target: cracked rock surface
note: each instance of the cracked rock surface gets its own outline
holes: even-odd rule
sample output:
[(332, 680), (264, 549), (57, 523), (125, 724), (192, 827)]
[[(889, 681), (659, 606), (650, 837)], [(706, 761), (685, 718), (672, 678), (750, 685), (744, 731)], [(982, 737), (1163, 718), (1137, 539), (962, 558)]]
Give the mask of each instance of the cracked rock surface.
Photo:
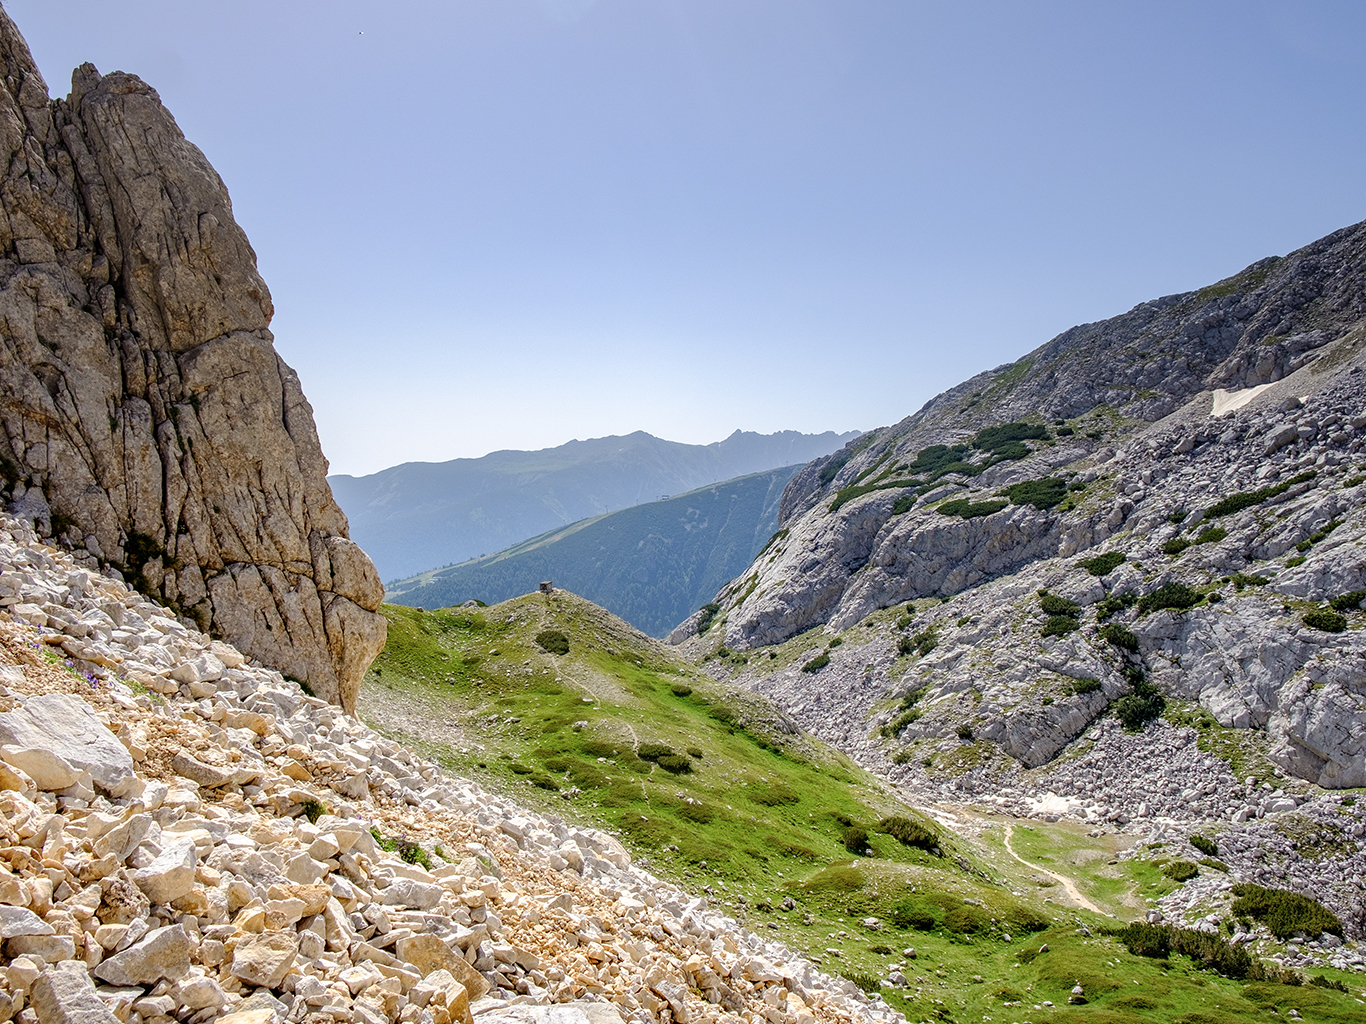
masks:
[(202, 153), (187, 141), (151, 86), (124, 72), (102, 76), (89, 63), (75, 70), (69, 97), (53, 101), (15, 24), (0, 10), (0, 430), (0, 474), (10, 509), (83, 554), (87, 566), (111, 565), (198, 626), (309, 685), (319, 695), (350, 710), (363, 672), (384, 644), (383, 589), (370, 560), (348, 539), (346, 519), (332, 497), (312, 415), (296, 375), (273, 350), (271, 299), (246, 236), (234, 220), (226, 187)]

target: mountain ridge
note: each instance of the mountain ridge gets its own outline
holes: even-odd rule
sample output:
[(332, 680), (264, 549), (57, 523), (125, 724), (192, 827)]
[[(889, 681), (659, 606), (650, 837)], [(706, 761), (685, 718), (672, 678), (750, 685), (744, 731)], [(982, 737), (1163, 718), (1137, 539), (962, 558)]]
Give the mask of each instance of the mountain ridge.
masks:
[(538, 451), (501, 450), (477, 459), (461, 459), (438, 463), (406, 463), (363, 477), (334, 475), (328, 479), (350, 522), (352, 533), (380, 567), (381, 577), (392, 581), (501, 550), (569, 523), (741, 476), (805, 462), (839, 447), (858, 432), (809, 435), (790, 430), (767, 435), (737, 430), (724, 440), (705, 445), (691, 445), (659, 439), (645, 432), (574, 441)]
[[(1090, 821), (1128, 815), (1135, 788), (1123, 787), (1124, 798), (1072, 773), (1119, 716), (1126, 724), (1096, 772), (1142, 776), (1141, 735), (1172, 728), (1171, 750), (1214, 750), (1229, 764), (1211, 792), (1184, 801), (1164, 789), (1142, 802), (1165, 817), (1201, 814), (1240, 821), (1266, 813), (1267, 802), (1237, 780), (1255, 777), (1276, 789), (1296, 780), (1334, 789), (1366, 786), (1366, 620), (1360, 607), (1366, 584), (1366, 268), (1366, 225), (1357, 224), (1200, 290), (1155, 300), (1110, 320), (1071, 329), (1021, 359), (951, 388), (896, 425), (877, 429), (798, 473), (783, 496), (784, 537), (715, 597), (716, 614), (689, 616), (670, 637), (721, 675), (775, 696), (798, 721), (906, 785), (981, 798), (1053, 784), (1079, 801), (1073, 811)], [(776, 671), (770, 657), (794, 644), (805, 652), (801, 662)]]
[(776, 531), (778, 502), (797, 465), (720, 482), (660, 501), (644, 503), (570, 524), (486, 557), (431, 571), (388, 585), (387, 602), (428, 608), (453, 606), (474, 599), (494, 604), (534, 590), (546, 579), (613, 612), (647, 634), (662, 636), (683, 616), (707, 601), (716, 588), (743, 569)]

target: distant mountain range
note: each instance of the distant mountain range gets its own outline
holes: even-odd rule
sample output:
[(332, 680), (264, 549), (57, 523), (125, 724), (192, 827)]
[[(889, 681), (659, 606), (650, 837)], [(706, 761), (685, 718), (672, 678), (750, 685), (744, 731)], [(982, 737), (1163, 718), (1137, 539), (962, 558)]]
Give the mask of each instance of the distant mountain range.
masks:
[(391, 603), (428, 608), (444, 607), (475, 599), (493, 603), (526, 594), (544, 579), (603, 606), (646, 633), (662, 637), (750, 564), (777, 528), (778, 507), (785, 486), (801, 466), (790, 466), (728, 481), (665, 500), (634, 506), (558, 529), (491, 556), (423, 574), (389, 585), (386, 599)]
[(805, 463), (838, 450), (859, 432), (807, 434), (789, 430), (767, 435), (737, 430), (724, 440), (703, 446), (667, 441), (643, 432), (578, 441), (539, 451), (499, 451), (477, 459), (459, 459), (441, 463), (406, 463), (363, 477), (339, 475), (328, 477), (335, 497), (350, 521), (350, 535), (369, 555), (387, 581), (499, 551), (570, 523), (742, 476)]

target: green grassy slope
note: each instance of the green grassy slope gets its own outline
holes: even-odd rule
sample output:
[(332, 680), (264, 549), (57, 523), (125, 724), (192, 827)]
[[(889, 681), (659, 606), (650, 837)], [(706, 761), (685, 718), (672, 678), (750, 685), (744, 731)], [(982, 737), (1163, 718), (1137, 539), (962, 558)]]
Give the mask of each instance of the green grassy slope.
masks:
[(725, 482), (667, 499), (625, 509), (550, 532), (492, 556), (427, 573), (388, 586), (388, 601), (415, 607), (449, 607), (473, 599), (493, 603), (533, 591), (541, 580), (547, 579), (604, 607), (651, 635), (664, 635), (748, 566), (776, 528), (778, 507), (784, 487), (799, 467), (792, 466)]
[[(718, 684), (659, 644), (581, 598), (562, 593), (526, 596), (478, 611), (384, 607), (390, 621), (389, 646), (364, 681), (359, 710), (368, 722), (457, 771), (535, 807), (615, 832), (650, 869), (698, 891), (754, 928), (770, 932), (872, 991), (895, 968), (911, 983), (883, 995), (911, 1020), (1157, 1022), (1203, 1024), (1298, 1010), (1306, 1021), (1339, 1022), (1363, 1019), (1359, 994), (1222, 979), (1176, 954), (1166, 961), (1133, 956), (1102, 931), (1116, 920), (1064, 906), (1057, 884), (1008, 856), (999, 820), (967, 812), (952, 830), (904, 805), (892, 790), (838, 753), (794, 731), (762, 698)], [(1094, 839), (1064, 826), (1016, 822), (1013, 845), (1027, 860), (1069, 872), (1092, 901), (1117, 919), (1132, 919), (1171, 885), (1145, 861), (1114, 860), (1116, 836)], [(876, 826), (895, 814), (935, 831), (938, 852), (903, 845)], [(669, 747), (690, 770), (676, 774), (657, 765), (658, 745)], [(552, 655), (534, 639), (553, 631), (565, 635), (568, 653)], [(865, 828), (868, 842), (857, 856), (845, 847), (849, 828)], [(1067, 995), (1080, 979), (1087, 1004), (1068, 1007)]]

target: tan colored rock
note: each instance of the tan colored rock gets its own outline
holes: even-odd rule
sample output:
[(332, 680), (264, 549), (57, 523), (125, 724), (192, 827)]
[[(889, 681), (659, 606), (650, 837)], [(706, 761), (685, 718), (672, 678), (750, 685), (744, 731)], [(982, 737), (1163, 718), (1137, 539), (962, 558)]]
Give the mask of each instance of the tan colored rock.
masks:
[(182, 924), (159, 929), (122, 952), (100, 963), (94, 972), (97, 978), (112, 984), (124, 986), (153, 984), (164, 979), (175, 980), (185, 976), (196, 948)]
[(242, 936), (236, 945), (229, 970), (233, 976), (253, 985), (268, 988), (277, 988), (298, 955), (298, 940), (292, 933), (276, 931)]
[(487, 980), (470, 966), (465, 959), (455, 954), (443, 940), (433, 934), (421, 934), (401, 939), (394, 945), (399, 960), (414, 966), (417, 974), (425, 978), (435, 972), (445, 971), (464, 986), (472, 999), (479, 999), (490, 989)]
[[(44, 529), (66, 524), (66, 538), (119, 567), (143, 591), (173, 606), (242, 653), (309, 683), (316, 694), (351, 711), (363, 672), (384, 645), (385, 619), (376, 613), (384, 590), (370, 560), (347, 537), (347, 521), (332, 497), (312, 415), (296, 375), (277, 355), (269, 328), (274, 309), (249, 242), (234, 220), (227, 190), (202, 153), (185, 139), (153, 89), (128, 73), (102, 76), (88, 63), (75, 71), (70, 98), (54, 103), (13, 21), (0, 11), (0, 206), (0, 256), (16, 268), (0, 289), (6, 343), (0, 351), (1, 454), (21, 471), (14, 503)], [(215, 648), (204, 660), (209, 670), (228, 661)]]
[(268, 1008), (257, 1008), (259, 1009), (244, 1010), (219, 1016), (215, 1019), (215, 1024), (274, 1024), (275, 1018), (274, 1012)]
[(424, 984), (434, 989), (428, 1007), (433, 1013), (435, 1024), (473, 1024), (469, 1003), (469, 994), (465, 986), (455, 979), (448, 971), (440, 970), (424, 978)]
[(118, 1019), (96, 992), (88, 974), (81, 970), (58, 969), (46, 972), (35, 980), (31, 991), (32, 1008), (40, 1024), (119, 1024)]
[(325, 885), (282, 884), (269, 886), (267, 897), (271, 900), (298, 900), (302, 902), (301, 916), (311, 916), (323, 912), (332, 896), (330, 888)]
[(167, 904), (187, 894), (194, 887), (197, 856), (194, 841), (187, 839), (181, 839), (167, 844), (161, 853), (148, 865), (133, 872), (132, 881), (144, 892), (151, 904)]

